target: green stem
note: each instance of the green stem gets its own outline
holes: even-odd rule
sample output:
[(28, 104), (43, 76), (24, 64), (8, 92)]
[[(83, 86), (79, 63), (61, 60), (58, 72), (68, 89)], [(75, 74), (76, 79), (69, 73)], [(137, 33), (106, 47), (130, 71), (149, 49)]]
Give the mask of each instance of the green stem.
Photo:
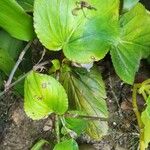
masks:
[(139, 110), (138, 111), (137, 100), (137, 91), (139, 87), (140, 89), (141, 84), (135, 84), (133, 88), (132, 101), (133, 109), (137, 119), (138, 125), (141, 129), (142, 123)]
[[(150, 88), (148, 89), (147, 87), (145, 90), (148, 96), (150, 95)], [(148, 98), (148, 97), (147, 96), (147, 98)], [(147, 100), (147, 99), (146, 98), (146, 100)]]
[(144, 90), (142, 93), (141, 93), (145, 101), (147, 100), (147, 96)]
[(57, 115), (55, 115), (55, 130), (57, 143), (60, 143), (60, 134), (59, 121), (59, 116)]
[(144, 139), (144, 134), (143, 130), (144, 126), (142, 122), (140, 113), (138, 109), (137, 100), (137, 92), (138, 90), (141, 86), (141, 84), (135, 84), (133, 88), (133, 92), (132, 97), (133, 100), (132, 101), (133, 109), (137, 119), (138, 124), (140, 131), (140, 150), (145, 150)]
[(150, 84), (150, 79), (145, 80), (142, 84), (142, 85), (145, 84)]

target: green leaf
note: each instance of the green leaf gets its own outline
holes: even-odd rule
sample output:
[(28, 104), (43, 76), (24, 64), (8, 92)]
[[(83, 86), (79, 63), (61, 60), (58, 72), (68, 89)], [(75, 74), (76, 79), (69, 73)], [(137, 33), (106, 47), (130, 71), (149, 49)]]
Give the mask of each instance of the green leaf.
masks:
[(150, 128), (150, 96), (147, 101), (147, 108), (146, 109), (142, 114), (141, 118), (144, 125), (144, 140), (145, 148), (147, 148), (149, 143), (150, 143), (150, 132), (149, 134)]
[(10, 57), (14, 59), (15, 59), (17, 58), (20, 51), (22, 50), (23, 46), (23, 42), (12, 37), (6, 32), (2, 30), (0, 32), (0, 48), (4, 49), (5, 50), (9, 53), (9, 57)]
[(10, 73), (12, 69), (15, 64), (14, 60), (11, 58), (8, 52), (2, 49), (0, 49), (0, 70), (2, 70), (6, 75), (10, 75), (8, 74)]
[(0, 0), (0, 26), (4, 29), (14, 37), (18, 39), (28, 41), (32, 39), (33, 39), (34, 35), (32, 19), (32, 17), (25, 13), (21, 6), (14, 0)]
[(53, 150), (63, 150), (61, 149), (68, 150), (79, 150), (78, 145), (74, 139), (69, 139), (71, 140), (66, 140), (57, 144), (56, 145)]
[(140, 0), (123, 0), (123, 7), (124, 11), (128, 11), (134, 7), (139, 1)]
[(85, 8), (77, 10), (80, 5), (80, 1), (74, 0), (66, 0), (66, 2), (63, 0), (35, 0), (34, 15), (34, 26), (38, 37), (43, 45), (50, 50), (58, 51), (62, 49), (66, 57), (71, 60), (80, 63), (89, 63), (103, 58), (109, 50), (112, 42), (116, 39), (116, 35), (118, 35), (118, 22), (119, 12), (118, 14), (119, 6), (119, 0), (87, 0), (87, 4), (91, 6), (91, 9)]
[(43, 139), (39, 140), (31, 149), (32, 150), (42, 150), (42, 148), (45, 144), (49, 144), (49, 142)]
[(76, 133), (78, 134), (78, 136), (82, 133), (84, 132), (87, 127), (87, 121), (85, 119), (73, 118), (65, 118), (66, 123), (66, 127), (72, 130)]
[(33, 10), (33, 8), (34, 0), (17, 0), (18, 4), (21, 5), (22, 8), (27, 12), (32, 12)]
[(38, 120), (46, 117), (53, 112), (59, 115), (61, 115), (65, 113), (68, 108), (68, 101), (66, 93), (64, 89), (60, 83), (57, 80), (50, 76), (42, 74), (33, 71), (31, 72), (30, 72), (25, 81), (24, 94), (25, 92), (24, 99), (25, 99), (24, 104), (24, 108), (27, 115), (34, 120)]
[(132, 84), (134, 80), (135, 75), (138, 70), (140, 62), (141, 57), (146, 57), (150, 51), (150, 28), (146, 28), (150, 25), (150, 17), (143, 6), (140, 4), (137, 5), (127, 13), (125, 13), (122, 17), (121, 15), (120, 24), (120, 29), (121, 33), (112, 47), (111, 51), (111, 55), (113, 63), (114, 66), (117, 73), (122, 80), (129, 84)]
[[(69, 66), (64, 65), (62, 70), (62, 74), (61, 75), (60, 80), (62, 83), (67, 92), (69, 98), (70, 106), (72, 109), (82, 111), (87, 115), (95, 117), (102, 117), (107, 118), (108, 116), (107, 106), (105, 101), (106, 95), (104, 83), (102, 79), (101, 75), (97, 68), (92, 68), (90, 72), (89, 72), (85, 69), (74, 68), (66, 69)], [(102, 122), (98, 120), (92, 121), (94, 120), (88, 120), (88, 126), (85, 132), (93, 138), (99, 140), (102, 136), (107, 134), (108, 127), (107, 122)]]

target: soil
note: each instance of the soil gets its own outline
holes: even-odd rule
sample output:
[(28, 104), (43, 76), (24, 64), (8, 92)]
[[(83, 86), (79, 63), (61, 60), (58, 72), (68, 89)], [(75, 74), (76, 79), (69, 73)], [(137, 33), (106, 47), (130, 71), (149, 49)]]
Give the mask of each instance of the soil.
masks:
[[(103, 78), (105, 81), (108, 94), (107, 102), (110, 114), (109, 125), (110, 128), (108, 136), (105, 136), (101, 141), (97, 142), (98, 141), (93, 141), (89, 138), (83, 135), (78, 141), (81, 146), (80, 149), (83, 150), (137, 150), (138, 146), (138, 141), (139, 133), (135, 115), (132, 109), (132, 88), (128, 85), (124, 84), (115, 73), (111, 63), (110, 64), (109, 55), (106, 59), (98, 63), (99, 66), (102, 72)], [(23, 109), (23, 99), (19, 97), (13, 96), (12, 94), (8, 94), (2, 98), (1, 97), (0, 104), (0, 150), (29, 150), (35, 142), (42, 138), (52, 141), (56, 138), (53, 135), (53, 129), (52, 118), (48, 118), (43, 120), (37, 121), (33, 121), (27, 117)], [(150, 70), (148, 70), (148, 66), (146, 62), (142, 62), (139, 73), (136, 77), (137, 82), (142, 81), (150, 77)], [(140, 99), (139, 104), (142, 108), (143, 104)]]
[[(108, 94), (107, 102), (110, 114), (109, 123), (109, 134), (100, 141), (93, 141), (88, 137), (84, 135), (78, 140), (81, 150), (137, 150), (138, 148), (139, 133), (135, 115), (132, 109), (132, 87), (128, 85), (123, 83), (115, 73), (108, 55), (104, 60), (99, 62), (98, 64), (102, 71), (103, 78), (105, 81)], [(23, 109), (23, 100), (20, 96), (15, 96), (10, 93), (0, 98), (0, 150), (29, 150), (36, 141), (43, 138), (49, 141), (53, 141), (55, 138), (53, 135), (53, 129), (52, 118), (48, 118), (43, 120), (38, 121), (34, 121), (28, 118), (25, 113)], [(150, 69), (149, 71), (150, 66), (146, 62), (142, 61), (141, 66), (139, 72), (136, 77), (136, 82), (141, 82), (146, 79), (150, 77)], [(138, 104), (141, 109), (143, 108), (143, 102), (139, 96), (139, 100)], [(150, 7), (149, 1), (143, 0), (145, 4), (147, 3), (146, 7)]]

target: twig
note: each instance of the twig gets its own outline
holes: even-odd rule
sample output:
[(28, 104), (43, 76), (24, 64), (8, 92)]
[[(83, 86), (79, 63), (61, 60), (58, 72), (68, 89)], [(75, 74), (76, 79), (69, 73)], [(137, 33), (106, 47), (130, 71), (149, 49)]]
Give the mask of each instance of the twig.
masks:
[[(4, 91), (0, 93), (0, 97), (8, 92), (9, 88), (10, 89), (24, 79), (32, 70), (31, 70), (22, 76), (17, 80), (8, 86), (7, 90), (4, 90)], [(46, 61), (44, 62), (43, 62), (37, 65), (37, 63), (33, 68), (34, 72), (35, 71), (42, 68), (42, 67), (50, 62)]]
[(112, 86), (112, 82), (110, 72), (109, 73), (109, 78), (108, 76), (109, 81), (109, 85), (112, 95), (113, 96), (115, 100), (119, 110), (118, 111), (120, 116), (122, 117), (123, 116), (122, 113), (120, 105), (118, 101), (118, 99), (115, 92), (114, 91)]
[(85, 119), (96, 120), (104, 121), (108, 121), (109, 119), (110, 118), (99, 117), (93, 116), (79, 115), (70, 114), (66, 114), (65, 117), (67, 118), (71, 118), (69, 117), (74, 118), (78, 118), (83, 119), (81, 118)]
[(59, 116), (57, 115), (55, 115), (55, 125), (56, 139), (58, 144), (60, 141), (60, 134), (59, 121)]
[(46, 62), (43, 62), (39, 64), (37, 64), (33, 66), (33, 70), (36, 71), (39, 69), (43, 69), (45, 65), (49, 64), (49, 61), (44, 61)]
[(9, 86), (6, 91), (5, 89), (4, 91), (0, 93), (0, 97), (8, 92), (9, 88), (10, 89), (18, 83), (22, 81), (30, 72), (29, 70), (29, 72), (20, 77), (20, 78), (11, 84)]
[(41, 57), (37, 64), (39, 64), (43, 59), (46, 53), (46, 50), (45, 47), (42, 53)]
[(25, 54), (30, 47), (32, 43), (32, 41), (30, 41), (23, 50), (19, 56), (19, 57), (13, 69), (12, 70), (8, 79), (7, 82), (6, 81), (4, 88), (5, 86), (5, 91), (7, 91), (8, 90), (13, 78), (16, 71), (18, 67), (22, 61)]

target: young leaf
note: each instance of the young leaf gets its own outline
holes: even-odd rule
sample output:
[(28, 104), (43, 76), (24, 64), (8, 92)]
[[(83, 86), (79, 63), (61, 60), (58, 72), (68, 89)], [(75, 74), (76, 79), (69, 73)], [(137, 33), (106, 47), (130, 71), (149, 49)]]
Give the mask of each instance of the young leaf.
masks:
[(150, 17), (143, 6), (141, 4), (137, 4), (136, 6), (127, 13), (125, 13), (122, 17), (121, 15), (120, 24), (120, 28), (121, 34), (120, 32), (120, 37), (116, 39), (116, 43), (113, 44), (116, 44), (112, 47), (111, 52), (112, 61), (116, 71), (120, 78), (127, 83), (132, 84), (134, 80), (135, 75), (138, 70), (139, 66), (140, 60), (143, 57), (147, 57), (144, 55), (148, 55), (150, 51), (150, 28), (146, 28), (150, 25)]
[(49, 144), (49, 142), (43, 139), (42, 139), (36, 143), (31, 149), (32, 150), (42, 150), (42, 148), (45, 144)]
[[(86, 69), (73, 68), (67, 69), (66, 68), (65, 64), (62, 70), (61, 78), (60, 79), (67, 92), (72, 109), (76, 109), (80, 111), (84, 111), (85, 114), (90, 116), (97, 117), (102, 117), (107, 118), (108, 116), (107, 106), (105, 100), (106, 96), (104, 83), (101, 76), (99, 71), (95, 68), (91, 69), (90, 73), (89, 71), (88, 73)], [(88, 126), (86, 130), (87, 134), (88, 134), (93, 138), (99, 140), (102, 136), (107, 134), (108, 127), (107, 122), (102, 122), (99, 120), (88, 120)]]
[(142, 121), (144, 124), (144, 139), (142, 139), (145, 145), (145, 148), (147, 148), (149, 143), (150, 143), (150, 132), (149, 134), (150, 128), (150, 96), (147, 101), (147, 107), (145, 111), (143, 112), (141, 117)]
[(76, 62), (83, 63), (89, 63), (103, 58), (106, 54), (110, 48), (111, 43), (116, 39), (116, 35), (118, 35), (118, 22), (119, 12), (118, 14), (119, 6), (119, 0), (88, 0), (87, 3), (91, 8), (82, 7), (84, 8), (80, 10), (81, 6), (81, 2), (76, 0), (66, 0), (64, 3), (64, 0), (35, 0), (34, 15), (34, 26), (38, 37), (44, 46), (50, 50), (54, 50), (57, 51), (63, 49), (65, 56), (69, 59)]
[(55, 72), (59, 70), (61, 66), (60, 65), (60, 61), (57, 59), (55, 59), (51, 61), (52, 65), (48, 72), (49, 72), (49, 74), (55, 73)]
[(33, 71), (31, 72), (30, 72), (25, 81), (24, 94), (25, 92), (24, 99), (25, 97), (24, 105), (25, 111), (28, 116), (34, 120), (36, 120), (41, 119), (46, 117), (50, 114), (54, 112), (55, 113), (61, 115), (65, 113), (68, 107), (68, 101), (66, 93), (64, 89), (60, 83), (57, 80), (50, 76), (42, 74)]
[(60, 143), (56, 144), (56, 145), (53, 150), (79, 150), (79, 149), (78, 145), (74, 139), (69, 139), (71, 140), (66, 140)]
[(28, 41), (32, 39), (33, 39), (34, 35), (32, 19), (33, 18), (24, 12), (24, 11), (18, 3), (14, 0), (0, 0), (0, 26), (4, 29), (14, 37), (18, 39)]

